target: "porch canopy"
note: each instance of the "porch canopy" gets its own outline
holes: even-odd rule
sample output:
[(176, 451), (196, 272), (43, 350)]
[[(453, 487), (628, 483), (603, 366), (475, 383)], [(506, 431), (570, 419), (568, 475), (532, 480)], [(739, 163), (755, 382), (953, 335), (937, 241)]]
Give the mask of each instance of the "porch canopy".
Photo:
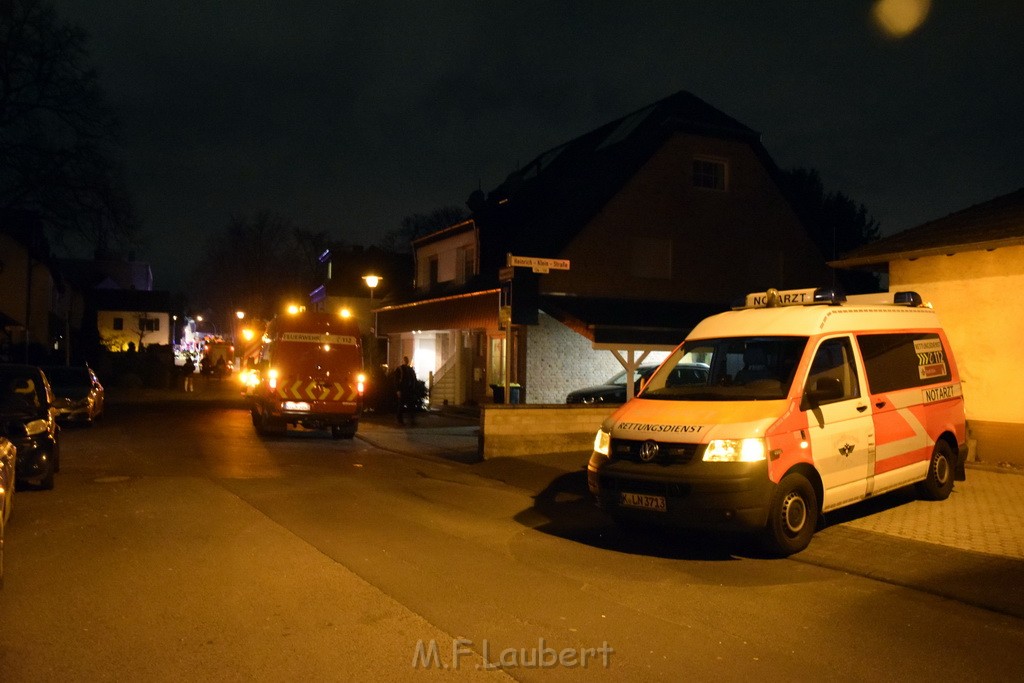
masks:
[(387, 335), (417, 330), (474, 329), (498, 329), (499, 289), (486, 290), (394, 305), (375, 310), (377, 334)]

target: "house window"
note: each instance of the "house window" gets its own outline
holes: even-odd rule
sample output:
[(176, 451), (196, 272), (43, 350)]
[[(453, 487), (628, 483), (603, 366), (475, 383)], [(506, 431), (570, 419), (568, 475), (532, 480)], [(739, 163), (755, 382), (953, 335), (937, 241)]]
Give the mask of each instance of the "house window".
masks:
[(457, 260), (458, 268), (457, 277), (457, 281), (460, 285), (466, 282), (475, 274), (475, 260), (473, 247), (470, 246), (458, 247)]
[(122, 317), (115, 317), (113, 320), (113, 329), (119, 331), (124, 329), (124, 321)]
[(433, 287), (438, 284), (439, 269), (437, 256), (430, 256), (428, 263), (428, 287)]
[(693, 186), (701, 188), (724, 191), (726, 188), (726, 165), (724, 162), (706, 159), (695, 158), (693, 161)]
[(143, 332), (154, 332), (159, 331), (159, 319), (155, 318), (141, 318), (139, 321), (139, 329)]

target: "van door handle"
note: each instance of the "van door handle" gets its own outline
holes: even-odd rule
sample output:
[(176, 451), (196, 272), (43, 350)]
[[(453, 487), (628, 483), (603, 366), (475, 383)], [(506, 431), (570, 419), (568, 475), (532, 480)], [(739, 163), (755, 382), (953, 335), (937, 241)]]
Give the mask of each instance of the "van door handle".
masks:
[(875, 407), (880, 409), (884, 407), (885, 407), (886, 403), (885, 401), (880, 401), (875, 403)]
[(863, 412), (868, 409), (866, 408), (869, 406), (864, 405), (860, 405), (855, 408), (859, 412)]

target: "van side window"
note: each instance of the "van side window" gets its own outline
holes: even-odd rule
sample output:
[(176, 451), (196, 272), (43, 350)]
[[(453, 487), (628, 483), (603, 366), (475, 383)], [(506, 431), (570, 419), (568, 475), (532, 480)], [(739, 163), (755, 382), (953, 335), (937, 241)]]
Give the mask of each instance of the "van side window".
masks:
[(857, 340), (865, 364), (869, 388), (872, 393), (882, 393), (950, 381), (951, 377), (948, 361), (939, 335), (935, 333), (885, 333), (857, 335)]
[(838, 338), (828, 339), (822, 342), (814, 356), (808, 376), (807, 389), (822, 389), (827, 383), (838, 381), (842, 389), (841, 397), (833, 400), (840, 401), (860, 397), (859, 384), (852, 348), (851, 340), (847, 337)]

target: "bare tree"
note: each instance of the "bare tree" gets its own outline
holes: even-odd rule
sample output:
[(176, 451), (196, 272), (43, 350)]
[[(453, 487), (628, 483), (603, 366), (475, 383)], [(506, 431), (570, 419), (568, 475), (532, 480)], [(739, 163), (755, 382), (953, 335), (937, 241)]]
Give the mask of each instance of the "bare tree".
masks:
[(402, 219), (401, 227), (387, 232), (381, 240), (380, 245), (383, 250), (397, 253), (406, 253), (411, 251), (411, 242), (418, 238), (458, 223), (467, 218), (466, 211), (457, 206), (447, 206), (435, 209), (425, 214), (419, 213), (407, 216)]
[(114, 161), (117, 124), (112, 113), (105, 104), (96, 71), (88, 66), (87, 38), (83, 30), (60, 21), (51, 3), (44, 0), (0, 0), (0, 207), (30, 211), (41, 217), (57, 244), (80, 241), (100, 249), (131, 240), (138, 228), (119, 164)]
[(306, 300), (315, 272), (311, 274), (308, 252), (315, 247), (308, 243), (300, 246), (300, 238), (312, 240), (310, 233), (296, 230), (288, 220), (270, 211), (264, 211), (252, 216), (234, 216), (222, 231), (211, 235), (207, 241), (204, 256), (194, 272), (191, 290), (195, 292), (197, 304), (230, 316), (239, 308), (251, 316), (269, 318), (285, 300)]
[[(869, 215), (865, 206), (857, 203), (840, 191), (826, 192), (818, 172), (811, 169), (793, 169), (782, 173), (782, 179), (793, 208), (822, 254), (829, 261), (835, 260), (856, 248), (879, 238), (879, 222)], [(859, 271), (838, 271), (835, 276), (848, 293), (855, 293), (876, 291), (879, 286), (878, 279), (871, 273)]]

